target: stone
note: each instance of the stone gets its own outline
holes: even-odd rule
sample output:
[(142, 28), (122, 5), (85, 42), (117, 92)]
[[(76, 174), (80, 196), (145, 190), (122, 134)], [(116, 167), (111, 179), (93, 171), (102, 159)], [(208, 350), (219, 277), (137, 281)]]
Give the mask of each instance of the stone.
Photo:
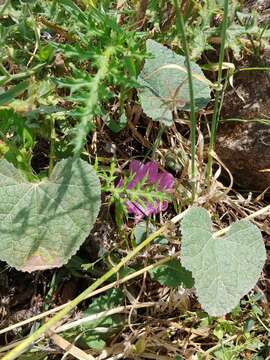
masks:
[(222, 127), (218, 134), (216, 145), (216, 152), (220, 158), (232, 173), (235, 183), (244, 189), (251, 191), (263, 191), (269, 187), (268, 192), (270, 192), (270, 119), (269, 121), (269, 125), (256, 122), (245, 121), (244, 123), (228, 124)]

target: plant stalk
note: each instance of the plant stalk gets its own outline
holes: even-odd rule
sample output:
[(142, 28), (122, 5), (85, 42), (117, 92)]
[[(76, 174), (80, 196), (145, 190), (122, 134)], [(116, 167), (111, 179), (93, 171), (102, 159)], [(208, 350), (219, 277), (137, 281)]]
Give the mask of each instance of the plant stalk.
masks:
[[(125, 283), (130, 280), (135, 278), (156, 267), (164, 264), (180, 255), (180, 252), (173, 253), (174, 254), (161, 259), (154, 263), (132, 273), (124, 277), (106, 285), (90, 293), (84, 300), (89, 299), (89, 298), (100, 294), (108, 290)], [(40, 320), (53, 314), (59, 311), (67, 306), (69, 302), (58, 306), (49, 310), (47, 310), (40, 314), (34, 316), (25, 320), (24, 320), (0, 330), (0, 335), (16, 329), (23, 326), (31, 323), (35, 321)], [(1, 348), (0, 353), (4, 352), (3, 348)], [(12, 349), (17, 345), (13, 344)]]
[(225, 48), (226, 36), (226, 32), (228, 24), (228, 6), (229, 0), (224, 0), (224, 13), (222, 25), (221, 36), (221, 41), (219, 57), (218, 71), (217, 88), (215, 96), (214, 110), (212, 118), (211, 129), (210, 139), (208, 151), (208, 160), (206, 178), (208, 184), (212, 175), (212, 169), (213, 159), (212, 155), (214, 148), (219, 120), (219, 113), (220, 103), (222, 95), (222, 88), (221, 84), (222, 80), (222, 66), (224, 58)]
[(55, 120), (53, 116), (52, 117), (50, 120), (51, 129), (50, 140), (50, 146), (49, 163), (48, 176), (49, 178), (51, 174), (54, 166), (55, 154), (55, 142), (56, 138), (55, 125)]
[(14, 81), (20, 80), (31, 76), (33, 75), (47, 64), (43, 63), (40, 63), (29, 70), (27, 70), (24, 72), (23, 72), (16, 74), (11, 75), (9, 74), (0, 77), (0, 86), (2, 85), (6, 85), (11, 82)]
[(74, 146), (74, 156), (79, 157), (83, 148), (85, 140), (92, 125), (91, 121), (94, 116), (95, 112), (99, 99), (99, 91), (98, 91), (100, 84), (104, 79), (107, 75), (110, 69), (110, 59), (115, 51), (115, 47), (107, 47), (104, 51), (99, 60), (100, 65), (98, 70), (89, 87), (89, 95), (85, 103), (85, 109), (82, 115), (81, 120), (76, 129), (76, 134), (73, 142)]
[(184, 52), (186, 59), (186, 65), (188, 77), (189, 91), (190, 98), (191, 120), (191, 172), (192, 194), (192, 202), (194, 201), (196, 193), (196, 165), (195, 161), (196, 151), (196, 123), (195, 102), (193, 86), (192, 71), (190, 61), (188, 45), (185, 32), (185, 28), (184, 19), (183, 15), (180, 10), (180, 6), (178, 0), (174, 0), (174, 4), (176, 12), (176, 26), (181, 39), (182, 44)]

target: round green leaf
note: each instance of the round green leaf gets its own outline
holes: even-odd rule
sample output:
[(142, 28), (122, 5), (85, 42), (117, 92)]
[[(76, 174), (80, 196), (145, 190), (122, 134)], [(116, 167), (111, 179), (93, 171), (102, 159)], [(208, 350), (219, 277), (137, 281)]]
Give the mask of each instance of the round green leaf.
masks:
[(214, 238), (212, 232), (212, 223), (208, 212), (204, 209), (194, 207), (189, 210), (183, 219), (181, 224), (182, 238), (181, 257), (183, 266), (192, 272), (199, 300), (205, 310), (212, 316), (222, 316), (234, 309), (239, 303), (240, 299), (250, 291), (255, 285), (258, 280), (266, 259), (266, 252), (262, 237), (258, 228), (250, 222), (244, 220), (233, 223), (227, 235), (222, 238)]
[[(160, 44), (153, 40), (147, 40), (146, 45), (148, 53), (149, 51), (154, 57), (145, 61), (144, 67), (139, 76), (138, 80), (142, 87), (139, 91), (139, 97), (145, 114), (154, 120), (163, 122), (166, 125), (171, 125), (173, 120), (172, 115), (172, 110), (182, 108), (183, 110), (190, 111), (190, 105), (188, 79), (185, 63), (185, 57), (177, 54), (170, 49)], [(211, 99), (210, 94), (211, 90), (209, 86), (210, 82), (205, 77), (199, 66), (195, 63), (191, 61), (196, 110), (199, 110), (205, 107)]]
[(67, 262), (71, 256), (75, 254), (88, 235), (96, 220), (100, 207), (100, 182), (93, 168), (83, 160), (66, 159), (59, 162), (55, 167), (49, 179), (33, 183), (28, 182), (14, 166), (5, 160), (0, 160), (0, 259), (5, 261), (10, 265), (20, 270), (27, 271), (42, 270), (61, 266)]

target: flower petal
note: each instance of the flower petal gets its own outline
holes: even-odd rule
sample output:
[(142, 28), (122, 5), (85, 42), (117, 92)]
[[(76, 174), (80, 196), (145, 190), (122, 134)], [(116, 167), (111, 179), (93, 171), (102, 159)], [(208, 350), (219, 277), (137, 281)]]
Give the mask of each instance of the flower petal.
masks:
[(131, 189), (136, 186), (138, 182), (144, 179), (146, 184), (154, 184), (157, 182), (158, 174), (158, 165), (154, 162), (149, 162), (145, 164), (136, 160), (133, 160), (131, 165), (130, 166), (129, 171), (130, 169), (131, 173), (135, 175), (126, 188)]
[(132, 203), (132, 202), (128, 200), (127, 202), (127, 206), (128, 212), (135, 215), (135, 219), (142, 219), (147, 215), (148, 215), (146, 211), (140, 204), (136, 203)]
[(129, 170), (131, 173), (135, 173), (143, 166), (145, 165), (140, 161), (136, 160), (132, 160), (129, 165)]
[(163, 201), (161, 205), (161, 211), (160, 212), (167, 210), (169, 202), (168, 204), (168, 201)]
[[(151, 161), (144, 164), (140, 161), (136, 160), (132, 160), (129, 165), (129, 169), (132, 179), (127, 186), (128, 190), (134, 188), (141, 180), (145, 180), (145, 184), (142, 186), (153, 185), (157, 191), (162, 191), (170, 193), (174, 185), (174, 179), (173, 175), (168, 172), (164, 171), (159, 171), (158, 165), (155, 161)], [(131, 202), (129, 199), (126, 204), (129, 213), (133, 214), (136, 222), (142, 219), (146, 216), (149, 216), (153, 214), (157, 214), (167, 209), (169, 201), (155, 201), (152, 203), (146, 201), (146, 199), (141, 199), (141, 202)], [(121, 178), (117, 186), (123, 186), (124, 182)]]
[(127, 186), (128, 189), (131, 189), (135, 187), (139, 181), (141, 181), (145, 176), (145, 165), (141, 162), (137, 160), (132, 160), (129, 167), (130, 172), (132, 176), (132, 180), (130, 182)]
[(167, 172), (160, 172), (158, 175), (158, 180), (157, 178), (158, 186), (158, 190), (170, 190), (173, 188), (174, 184), (174, 179), (173, 175)]
[(150, 184), (155, 184), (157, 182), (158, 178), (158, 164), (156, 162), (152, 161), (147, 163), (146, 162), (144, 169), (147, 174), (147, 183)]
[(116, 186), (117, 187), (123, 187), (123, 180), (124, 179), (120, 178)]

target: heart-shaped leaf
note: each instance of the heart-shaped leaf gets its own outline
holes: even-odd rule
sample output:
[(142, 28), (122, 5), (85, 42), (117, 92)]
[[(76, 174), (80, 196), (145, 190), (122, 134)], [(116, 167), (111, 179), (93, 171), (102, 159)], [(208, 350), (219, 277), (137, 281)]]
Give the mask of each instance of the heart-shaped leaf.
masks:
[(75, 253), (88, 235), (97, 217), (100, 207), (100, 182), (93, 168), (86, 162), (82, 160), (65, 159), (59, 162), (55, 167), (49, 179), (32, 183), (28, 182), (14, 166), (5, 160), (0, 160), (0, 259), (5, 261), (10, 265), (20, 270), (27, 271), (41, 270), (60, 266), (66, 263), (71, 256)]
[[(187, 72), (185, 64), (185, 57), (177, 54), (168, 48), (160, 44), (153, 40), (147, 40), (146, 45), (147, 49), (155, 58), (145, 60), (144, 67), (139, 76), (138, 80), (142, 87), (139, 91), (139, 96), (144, 112), (155, 121), (160, 121), (167, 125), (171, 125), (173, 120), (172, 114), (172, 110), (182, 108), (183, 110), (190, 111), (189, 89)], [(210, 86), (211, 82), (206, 79), (201, 69), (196, 63), (192, 62), (191, 65), (192, 70), (196, 109), (198, 110), (206, 106), (210, 99)]]
[(212, 316), (221, 316), (229, 312), (239, 304), (240, 299), (250, 291), (256, 283), (259, 277), (266, 259), (266, 253), (261, 234), (258, 228), (250, 222), (243, 220), (233, 223), (227, 235), (221, 238), (214, 238), (212, 231), (212, 223), (208, 212), (204, 209), (194, 207), (189, 210), (183, 219), (181, 224), (182, 238), (182, 263), (185, 268), (191, 271), (194, 278), (199, 301), (204, 309)]

